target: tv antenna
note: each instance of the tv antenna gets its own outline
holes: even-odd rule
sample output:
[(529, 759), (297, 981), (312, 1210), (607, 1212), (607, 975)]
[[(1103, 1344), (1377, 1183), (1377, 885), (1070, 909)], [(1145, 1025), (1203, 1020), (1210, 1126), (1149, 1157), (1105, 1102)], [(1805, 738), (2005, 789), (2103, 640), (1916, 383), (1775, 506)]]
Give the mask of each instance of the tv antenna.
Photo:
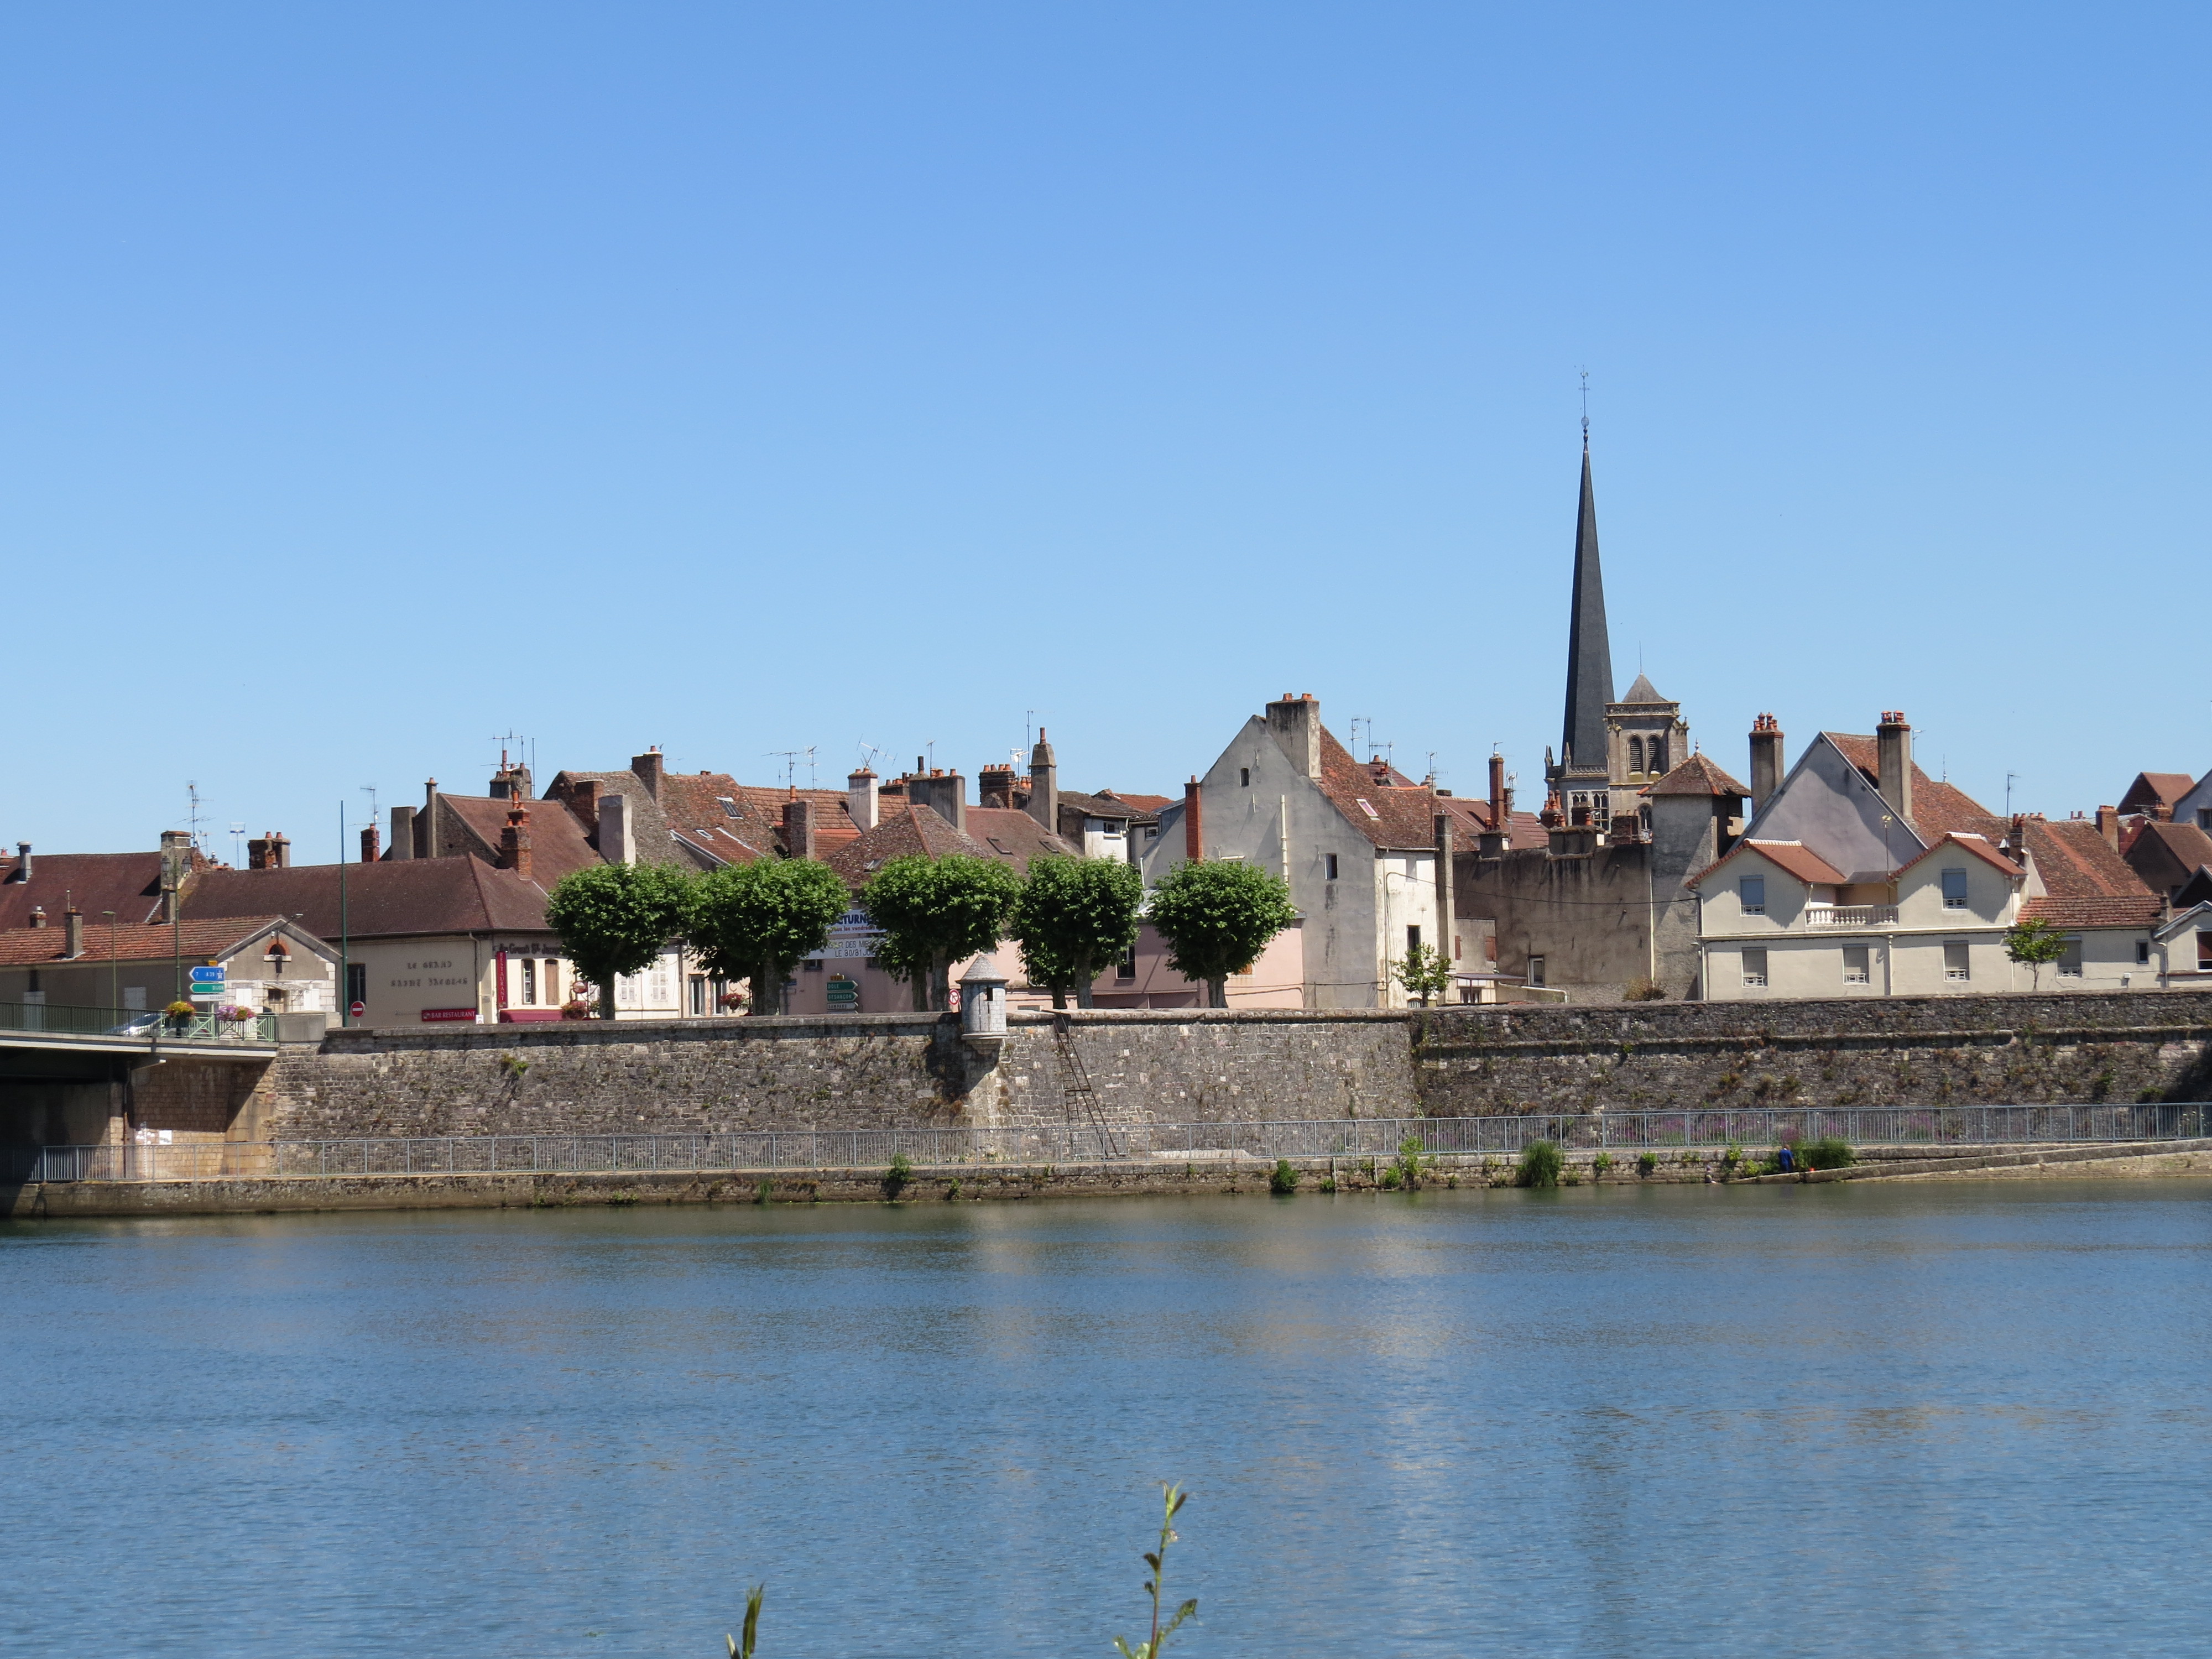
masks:
[(810, 768), (810, 790), (816, 788), (816, 748), (812, 744), (804, 748), (781, 751), (768, 751), (769, 757), (780, 757), (785, 761), (787, 787), (795, 790), (795, 774), (798, 760), (804, 758)]
[(2006, 796), (2005, 816), (2009, 821), (2014, 782), (2020, 775), (2008, 771), (2006, 775)]
[(202, 836), (199, 827), (201, 819), (200, 803), (196, 781), (188, 781), (188, 830), (191, 842), (196, 849), (204, 851), (201, 845)]
[(380, 823), (378, 787), (374, 785), (359, 786), (361, 790), (370, 795), (370, 812), (368, 819), (369, 827), (374, 830)]
[(243, 861), (242, 840), (246, 833), (246, 826), (243, 822), (232, 822), (228, 828), (234, 840), (234, 852), (233, 868), (238, 867)]

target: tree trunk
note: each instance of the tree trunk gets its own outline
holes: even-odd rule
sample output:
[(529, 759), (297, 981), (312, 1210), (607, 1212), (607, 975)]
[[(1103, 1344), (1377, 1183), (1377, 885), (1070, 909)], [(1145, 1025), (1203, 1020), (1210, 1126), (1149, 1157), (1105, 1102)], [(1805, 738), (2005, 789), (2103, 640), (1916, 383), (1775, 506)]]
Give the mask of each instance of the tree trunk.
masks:
[(1091, 969), (1091, 965), (1086, 957), (1079, 965), (1076, 986), (1076, 1006), (1080, 1009), (1090, 1009), (1095, 1007), (1094, 984), (1097, 975)]
[(781, 1013), (781, 976), (772, 963), (763, 963), (751, 976), (752, 994), (750, 1000), (750, 1013), (757, 1016), (773, 1015)]
[(1057, 1011), (1066, 1009), (1067, 1006), (1066, 987), (1056, 985), (1053, 988), (1053, 1007)]
[(1225, 1009), (1229, 1006), (1226, 1000), (1225, 978), (1218, 978), (1206, 981), (1207, 990), (1207, 1007)]
[(932, 1012), (944, 1012), (950, 1010), (950, 959), (941, 952), (933, 957), (929, 978), (929, 1006)]
[(617, 1018), (615, 997), (617, 976), (611, 974), (599, 985), (599, 1018), (611, 1021)]
[(929, 989), (931, 975), (927, 971), (916, 975), (911, 981), (913, 1007), (915, 1012), (927, 1012), (929, 1007)]

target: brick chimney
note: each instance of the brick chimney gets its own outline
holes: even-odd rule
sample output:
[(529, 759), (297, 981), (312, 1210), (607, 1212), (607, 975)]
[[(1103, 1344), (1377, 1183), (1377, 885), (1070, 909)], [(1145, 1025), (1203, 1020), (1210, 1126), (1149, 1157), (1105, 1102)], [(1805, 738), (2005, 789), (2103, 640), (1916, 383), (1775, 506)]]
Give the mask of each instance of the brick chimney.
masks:
[(663, 777), (663, 756), (658, 745), (653, 745), (645, 754), (631, 757), (630, 769), (642, 781), (648, 795), (657, 801)]
[(1286, 691), (1282, 699), (1267, 704), (1267, 727), (1300, 775), (1316, 782), (1322, 776), (1321, 721), (1318, 703), (1310, 692), (1293, 696)]
[(1202, 861), (1205, 856), (1202, 812), (1202, 786), (1194, 774), (1186, 786), (1184, 821), (1186, 858), (1192, 862)]
[(416, 809), (410, 806), (395, 806), (390, 810), (390, 854), (392, 860), (411, 860), (414, 855), (415, 824)]
[(532, 880), (532, 862), (528, 811), (521, 799), (509, 797), (511, 802), (501, 836), (499, 862), (501, 867), (514, 871), (524, 880)]
[(63, 953), (64, 959), (74, 959), (83, 955), (83, 916), (71, 902), (64, 913), (64, 948)]
[(1877, 726), (1878, 792), (1899, 818), (1911, 825), (1913, 818), (1912, 769), (1911, 728), (1901, 711), (1884, 711)]
[(565, 803), (579, 820), (588, 836), (597, 834), (599, 825), (600, 786), (597, 779), (578, 781), (569, 787)]
[(2100, 805), (2096, 810), (2095, 821), (2100, 835), (2116, 853), (2119, 850), (2120, 816), (2115, 807), (2109, 805)]
[(1775, 716), (1769, 712), (1757, 714), (1749, 735), (1752, 811), (1755, 814), (1780, 784), (1783, 774), (1784, 736)]
[(1505, 761), (1502, 754), (1495, 753), (1489, 758), (1488, 775), (1491, 826), (1494, 832), (1504, 832), (1508, 830), (1505, 781), (1506, 771)]
[(610, 793), (599, 798), (596, 817), (598, 830), (597, 849), (605, 862), (611, 864), (627, 864), (634, 861), (628, 797), (617, 793)]
[(1046, 738), (1045, 729), (1040, 726), (1030, 759), (1030, 788), (1027, 812), (1048, 831), (1057, 833), (1059, 793), (1057, 787), (1056, 757)]
[(274, 867), (270, 839), (265, 836), (250, 839), (247, 843), (249, 870), (259, 870)]
[(1012, 809), (1016, 773), (1012, 764), (993, 764), (980, 769), (978, 775), (978, 804), (984, 808)]
[(783, 811), (783, 830), (786, 857), (794, 859), (812, 860), (817, 858), (812, 802), (803, 799), (793, 799), (786, 802)]
[(360, 832), (361, 862), (372, 864), (380, 860), (381, 849), (380, 828), (373, 823), (363, 828)]
[(863, 832), (875, 827), (878, 821), (878, 780), (872, 769), (864, 767), (848, 775), (847, 798), (848, 814), (856, 828)]

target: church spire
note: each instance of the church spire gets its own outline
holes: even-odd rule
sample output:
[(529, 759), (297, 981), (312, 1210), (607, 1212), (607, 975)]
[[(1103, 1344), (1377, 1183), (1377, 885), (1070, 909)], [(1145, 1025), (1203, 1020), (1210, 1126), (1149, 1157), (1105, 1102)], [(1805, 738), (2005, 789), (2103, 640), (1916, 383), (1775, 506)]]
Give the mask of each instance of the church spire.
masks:
[(1607, 768), (1606, 709), (1613, 700), (1613, 685), (1596, 526), (1586, 420), (1577, 532), (1563, 740), (1562, 766), (1602, 774)]

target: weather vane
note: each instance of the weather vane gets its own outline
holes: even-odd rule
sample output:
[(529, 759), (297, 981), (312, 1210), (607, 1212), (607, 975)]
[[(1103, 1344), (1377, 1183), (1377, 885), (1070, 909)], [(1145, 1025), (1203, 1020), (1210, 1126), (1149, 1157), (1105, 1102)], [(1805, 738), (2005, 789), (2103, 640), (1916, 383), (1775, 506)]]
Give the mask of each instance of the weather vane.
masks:
[(1585, 448), (1589, 446), (1589, 422), (1588, 411), (1589, 382), (1589, 374), (1586, 368), (1579, 370), (1582, 410), (1582, 430)]

